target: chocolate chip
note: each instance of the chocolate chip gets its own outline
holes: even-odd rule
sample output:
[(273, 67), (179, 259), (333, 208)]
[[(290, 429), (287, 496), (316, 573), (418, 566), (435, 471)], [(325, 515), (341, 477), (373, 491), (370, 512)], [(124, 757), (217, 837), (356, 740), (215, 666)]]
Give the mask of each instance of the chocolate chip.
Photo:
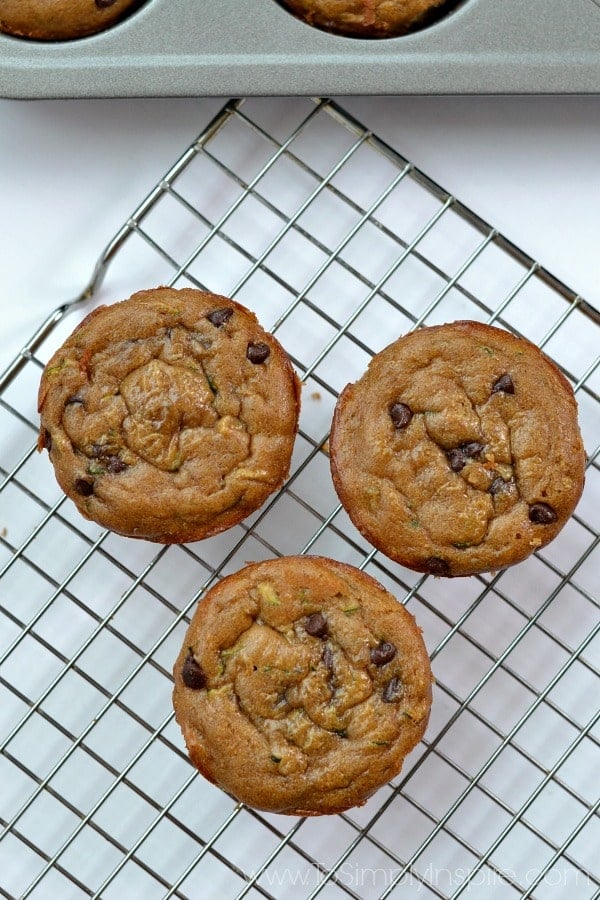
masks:
[(115, 474), (117, 474), (123, 471), (127, 468), (127, 464), (117, 455), (112, 455), (105, 458), (106, 466), (108, 472)]
[(392, 660), (396, 655), (397, 651), (395, 646), (393, 643), (381, 641), (378, 645), (370, 650), (370, 658), (372, 663), (376, 666), (383, 666)]
[(395, 428), (399, 430), (406, 428), (411, 422), (413, 415), (412, 411), (408, 405), (400, 402), (396, 402), (389, 408), (389, 413)]
[(219, 308), (208, 313), (206, 317), (215, 327), (220, 328), (230, 319), (234, 311), (232, 308)]
[(426, 560), (427, 571), (431, 574), (438, 576), (449, 576), (451, 572), (450, 566), (447, 561), (436, 557), (431, 557)]
[(93, 492), (93, 482), (80, 478), (75, 481), (75, 489), (78, 494), (82, 496), (86, 497), (90, 496)]
[(206, 686), (206, 677), (200, 666), (196, 661), (191, 650), (190, 650), (185, 658), (182, 669), (182, 680), (187, 687), (194, 690), (200, 690)]
[(90, 453), (91, 457), (97, 460), (104, 465), (107, 471), (114, 474), (122, 472), (128, 465), (122, 460), (118, 454), (111, 453), (109, 449), (109, 445), (94, 443), (91, 448)]
[(501, 477), (499, 476), (494, 479), (489, 488), (489, 492), (494, 496), (502, 492), (506, 488), (507, 482)]
[(476, 458), (484, 448), (483, 444), (474, 441), (465, 443), (459, 447), (446, 452), (450, 467), (455, 472), (460, 472), (465, 466), (469, 459)]
[(476, 458), (481, 452), (484, 448), (484, 445), (478, 442), (469, 442), (461, 445), (460, 449), (465, 456), (469, 458)]
[(466, 464), (467, 458), (464, 453), (460, 448), (456, 448), (448, 451), (447, 456), (450, 467), (454, 472), (460, 472)]
[(309, 635), (320, 638), (324, 638), (328, 633), (328, 626), (325, 618), (319, 611), (309, 616), (305, 625), (305, 630)]
[(100, 9), (108, 8), (109, 7), (113, 5), (116, 1), (117, 0), (95, 0), (95, 5)]
[(334, 660), (333, 653), (330, 646), (326, 645), (323, 649), (322, 656), (322, 660), (325, 666), (329, 672), (334, 673)]
[(398, 676), (394, 676), (384, 687), (382, 693), (382, 698), (384, 702), (389, 703), (394, 702), (399, 699), (402, 693), (402, 682)]
[(556, 511), (548, 504), (542, 502), (538, 502), (531, 505), (529, 509), (529, 518), (532, 523), (546, 525), (555, 523), (558, 517)]
[(515, 393), (514, 385), (510, 374), (505, 373), (495, 382), (492, 388), (492, 394), (500, 392), (506, 393), (511, 395)]
[(250, 342), (248, 345), (246, 355), (248, 360), (254, 364), (259, 364), (264, 362), (270, 355), (270, 348), (266, 343), (260, 342)]

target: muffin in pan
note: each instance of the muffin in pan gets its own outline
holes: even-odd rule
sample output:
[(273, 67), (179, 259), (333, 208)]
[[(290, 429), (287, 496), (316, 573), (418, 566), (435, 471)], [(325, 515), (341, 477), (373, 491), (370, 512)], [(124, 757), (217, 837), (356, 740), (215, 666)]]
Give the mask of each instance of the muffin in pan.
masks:
[(290, 557), (253, 564), (219, 582), (198, 604), (174, 667), (174, 708), (191, 760), (204, 776), (254, 808), (295, 815), (315, 815), (339, 812), (362, 803), (400, 771), (404, 758), (423, 736), (430, 712), (432, 676), (423, 637), (411, 614), (374, 579), (351, 566), (320, 557)]
[(257, 509), (287, 478), (298, 421), (301, 385), (280, 343), (260, 326), (253, 313), (228, 298), (193, 289), (159, 288), (135, 293), (129, 300), (96, 309), (81, 323), (45, 367), (39, 390), (40, 431), (39, 447), (48, 449), (58, 482), (83, 515), (120, 534), (167, 543), (199, 540), (231, 527)]
[(82, 37), (99, 32), (113, 25), (123, 17), (141, 5), (141, 0), (0, 0), (0, 31), (17, 36), (38, 40), (67, 40)]
[(456, 0), (386, 0), (280, 0), (281, 4), (308, 24), (326, 31), (348, 36), (363, 38), (382, 38), (398, 36), (425, 25), (440, 12), (456, 5)]
[(506, 331), (476, 322), (464, 321), (421, 329), (399, 339), (375, 356), (359, 381), (346, 387), (337, 401), (330, 440), (331, 471), (338, 496), (359, 531), (385, 555), (414, 570), (443, 576), (466, 575), (492, 571), (519, 562), (550, 542), (567, 522), (579, 499), (584, 485), (585, 458), (573, 390), (556, 365), (533, 344)]

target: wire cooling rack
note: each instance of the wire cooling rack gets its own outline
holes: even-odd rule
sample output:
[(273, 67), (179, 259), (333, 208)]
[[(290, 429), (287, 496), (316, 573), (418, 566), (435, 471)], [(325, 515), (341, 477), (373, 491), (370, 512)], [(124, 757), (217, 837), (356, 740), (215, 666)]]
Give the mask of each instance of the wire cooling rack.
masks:
[[(105, 250), (82, 297), (54, 312), (0, 381), (0, 747), (0, 893), (6, 898), (274, 898), (499, 897), (600, 897), (600, 636), (600, 412), (600, 315), (473, 213), (329, 101), (230, 101), (138, 208)], [(407, 759), (402, 773), (363, 807), (339, 816), (304, 820), (248, 810), (202, 779), (190, 765), (171, 711), (171, 668), (194, 606), (208, 585), (247, 562), (297, 552), (321, 553), (357, 565), (381, 580), (414, 613), (424, 631), (437, 681), (432, 716), (424, 742)], [(246, 522), (205, 542), (167, 547), (121, 538), (83, 520), (58, 491), (46, 454), (35, 453), (37, 386), (44, 361), (94, 303), (119, 300), (138, 288), (164, 284), (205, 286), (240, 299), (277, 333), (303, 378), (303, 410), (291, 476), (284, 489)], [(361, 374), (372, 354), (410, 328), (459, 318), (493, 322), (532, 339), (557, 361), (576, 389), (589, 461), (585, 493), (576, 513), (555, 542), (525, 562), (496, 575), (447, 580), (416, 575), (372, 551), (340, 508), (329, 477), (326, 439), (336, 396), (345, 384)]]

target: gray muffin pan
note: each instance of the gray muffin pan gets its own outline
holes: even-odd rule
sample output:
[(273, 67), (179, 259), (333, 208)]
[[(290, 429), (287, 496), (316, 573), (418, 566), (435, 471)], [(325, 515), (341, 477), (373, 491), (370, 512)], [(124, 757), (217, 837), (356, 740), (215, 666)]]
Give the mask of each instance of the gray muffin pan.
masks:
[(493, 93), (600, 93), (600, 0), (467, 0), (435, 25), (406, 36), (383, 40), (362, 40), (328, 34), (313, 28), (290, 15), (273, 0), (150, 0), (136, 13), (103, 33), (74, 41), (43, 43), (0, 35), (0, 96), (18, 98), (70, 97), (290, 95)]

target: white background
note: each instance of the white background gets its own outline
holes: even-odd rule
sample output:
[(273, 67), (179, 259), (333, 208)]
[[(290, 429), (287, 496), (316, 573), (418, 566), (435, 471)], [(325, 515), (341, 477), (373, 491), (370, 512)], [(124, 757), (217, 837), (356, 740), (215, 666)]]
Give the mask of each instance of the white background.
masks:
[[(140, 99), (136, 100), (0, 101), (0, 306), (2, 313), (1, 372), (53, 307), (77, 294), (87, 281), (100, 250), (142, 198), (224, 102), (220, 99)], [(400, 98), (343, 98), (342, 105), (569, 285), (600, 308), (600, 97), (408, 97)]]
[[(523, 883), (531, 882), (552, 853), (540, 833), (559, 848), (596, 800), (597, 743), (575, 735), (590, 724), (597, 698), (597, 641), (558, 679), (546, 703), (535, 699), (566, 662), (565, 647), (576, 647), (597, 622), (597, 607), (586, 599), (596, 594), (599, 546), (583, 563), (570, 584), (559, 590), (557, 572), (569, 572), (590, 546), (600, 507), (600, 480), (591, 468), (579, 513), (590, 531), (573, 520), (550, 547), (551, 569), (535, 556), (502, 575), (501, 594), (485, 590), (477, 579), (429, 579), (414, 600), (430, 648), (441, 640), (445, 650), (434, 658), (438, 692), (432, 713), (431, 736), (447, 725), (483, 673), (484, 690), (470, 703), (437, 752), (409, 783), (416, 810), (400, 797), (373, 831), (401, 859), (409, 859), (421, 837), (455, 802), (460, 790), (464, 800), (415, 866), (443, 890), (460, 887), (474, 857), (467, 847), (489, 847), (507, 823), (506, 809), (518, 809), (568, 747), (572, 754), (493, 855), (495, 869), (483, 868), (474, 879), (477, 896), (506, 896), (502, 873), (519, 872)], [(50, 310), (81, 291), (103, 246), (221, 104), (218, 100), (140, 100), (136, 101), (0, 102), (0, 288), (1, 370)], [(555, 273), (600, 305), (598, 269), (600, 98), (464, 98), (347, 99), (343, 105)], [(58, 585), (77, 571), (72, 588), (83, 598), (78, 607), (59, 596), (34, 629), (66, 656), (86, 645), (97, 615), (109, 615), (112, 629), (144, 647), (172, 621), (165, 607), (145, 589), (130, 594), (130, 573), (149, 565), (148, 544), (111, 535), (106, 540), (117, 565), (95, 552), (80, 570), (87, 546), (54, 516), (26, 551), (36, 567), (14, 565), (7, 600), (17, 617), (33, 615), (41, 598), (36, 568)], [(26, 496), (30, 489), (51, 506), (60, 496), (46, 455), (34, 454), (19, 473), (26, 490), (8, 484), (2, 520), (15, 547), (38, 532), (44, 510)], [(543, 879), (543, 897), (581, 896), (584, 868), (597, 869), (597, 817), (593, 817)], [(319, 520), (285, 493), (257, 530), (279, 552), (298, 552)], [(149, 736), (114, 706), (89, 735), (94, 750), (121, 767)], [(69, 872), (95, 887), (123, 856), (87, 828), (64, 856)], [(150, 584), (176, 605), (198, 589), (198, 560), (173, 546), (152, 570)], [(243, 813), (216, 844), (222, 854), (250, 873), (276, 841)], [(206, 836), (231, 812), (230, 802), (200, 777), (178, 802), (175, 814)], [(94, 817), (109, 834), (134, 836), (165, 812), (138, 807), (136, 794), (114, 792)], [(169, 799), (190, 774), (178, 756), (142, 756), (135, 778), (148, 795)], [(155, 829), (138, 854), (174, 882), (191, 850), (185, 832)], [(44, 790), (23, 822), (33, 846), (59, 846), (61, 830), (75, 818)], [(384, 889), (397, 869), (379, 867), (390, 858), (361, 841), (339, 871), (343, 883), (368, 892), (378, 872), (377, 889)], [(304, 852), (329, 862), (357, 835), (346, 822), (311, 821), (295, 837)], [(237, 876), (209, 853), (181, 887), (190, 897), (231, 897), (243, 886)], [(139, 660), (115, 642), (94, 644), (78, 664), (98, 683), (117, 684)], [(127, 689), (127, 704), (151, 721), (162, 721), (172, 686), (146, 665)], [(58, 777), (75, 808), (86, 809), (107, 783), (103, 773), (91, 780), (85, 753), (72, 755)], [(317, 454), (294, 488), (324, 519), (337, 504), (324, 454)], [(91, 698), (66, 677), (58, 681), (47, 705), (71, 731), (87, 728)], [(26, 641), (11, 670), (22, 692), (35, 691), (56, 677), (56, 660), (41, 648), (34, 667)], [(46, 773), (59, 744), (47, 740), (37, 716), (16, 750), (23, 766)], [(15, 841), (1, 875), (7, 888), (20, 880), (24, 889), (38, 869), (25, 844)], [(103, 896), (154, 897), (140, 867), (132, 864)], [(466, 773), (474, 773), (520, 715), (526, 721), (485, 775), (485, 792), (473, 790)], [(358, 562), (362, 555), (332, 529), (326, 529), (311, 551)], [(319, 439), (330, 422), (332, 397), (324, 393), (322, 402), (302, 406), (308, 433)], [(203, 544), (201, 556), (216, 567), (239, 538), (238, 528)], [(253, 537), (233, 552), (225, 572), (269, 551)], [(598, 446), (597, 404), (581, 393), (589, 451)], [(4, 779), (7, 803), (20, 807), (28, 795), (20, 769)], [(160, 638), (155, 658), (170, 667), (172, 648), (184, 638), (182, 624), (168, 639)], [(8, 435), (9, 460), (22, 458), (21, 434), (30, 443), (31, 432), (15, 420), (15, 437)], [(366, 824), (387, 796), (387, 787), (352, 816), (358, 825)], [(47, 898), (67, 896), (56, 869), (38, 888)], [(33, 409), (32, 372), (18, 382), (20, 408)], [(285, 850), (267, 870), (267, 878), (285, 875)], [(516, 639), (520, 639), (501, 668), (487, 666)], [(351, 363), (347, 358), (336, 376), (341, 388)], [(18, 627), (6, 619), (7, 638), (17, 637)], [(584, 356), (585, 334), (570, 351)], [(181, 740), (172, 722), (165, 730), (168, 739)], [(13, 717), (13, 704), (5, 703), (0, 714)], [(322, 878), (322, 870), (305, 867), (309, 877)], [(95, 539), (99, 530), (90, 522), (84, 526)], [(418, 577), (403, 570), (402, 578), (413, 584)], [(541, 628), (530, 626), (543, 609)], [(468, 612), (468, 628), (456, 628)], [(274, 817), (274, 827), (290, 828)], [(77, 515), (66, 503), (63, 514)]]

